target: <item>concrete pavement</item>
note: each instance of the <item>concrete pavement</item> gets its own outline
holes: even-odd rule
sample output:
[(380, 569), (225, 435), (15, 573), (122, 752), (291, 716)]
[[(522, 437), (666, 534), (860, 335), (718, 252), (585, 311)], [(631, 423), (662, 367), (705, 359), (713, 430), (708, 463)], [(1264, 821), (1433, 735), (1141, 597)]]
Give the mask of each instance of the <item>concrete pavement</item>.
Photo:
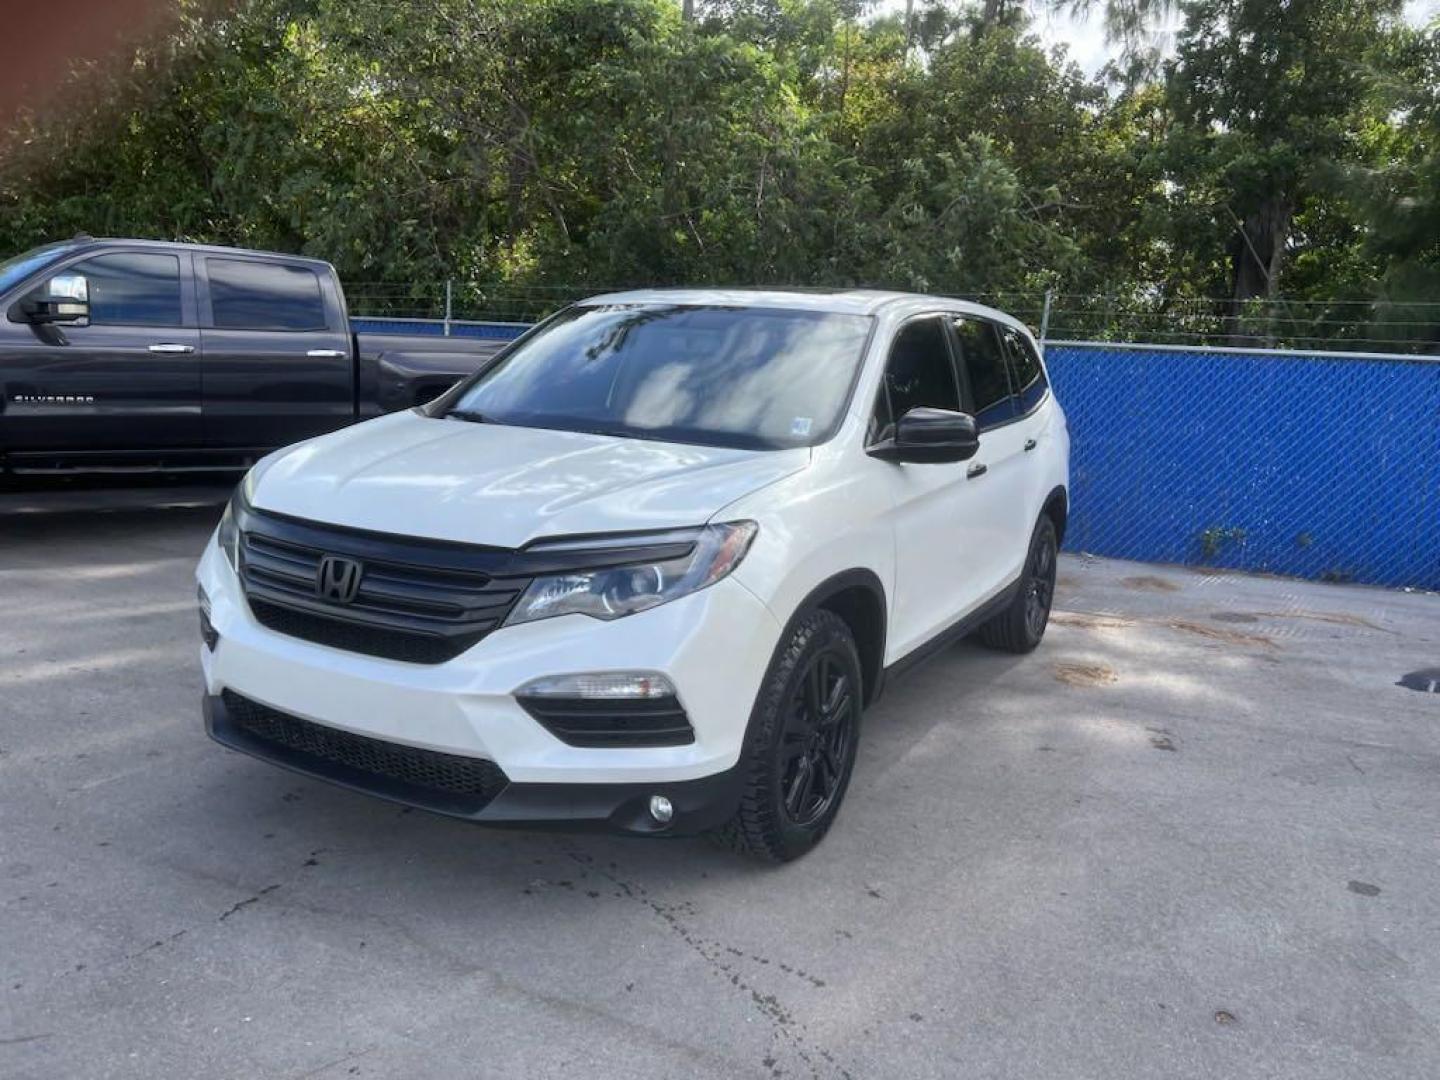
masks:
[(478, 830), (302, 779), (216, 747), (201, 732), (192, 567), (225, 497), (220, 488), (50, 501), (0, 494), (0, 648), (0, 1077), (63, 1077), (957, 1077), (1426, 1077), (1440, 1074), (1440, 696), (1395, 685), (1408, 672), (1440, 665), (1440, 597), (1066, 557), (1055, 625), (1038, 653), (1019, 659), (961, 644), (893, 685), (866, 721), (856, 779), (835, 829), (820, 850), (787, 868), (761, 868), (698, 842)]

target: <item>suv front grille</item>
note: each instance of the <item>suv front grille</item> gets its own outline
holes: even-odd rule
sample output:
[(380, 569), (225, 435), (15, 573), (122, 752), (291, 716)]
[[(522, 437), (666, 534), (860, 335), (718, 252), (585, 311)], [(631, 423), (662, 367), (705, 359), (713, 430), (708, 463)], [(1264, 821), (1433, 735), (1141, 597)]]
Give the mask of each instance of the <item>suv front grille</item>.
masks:
[(480, 809), (502, 791), (509, 781), (503, 771), (490, 760), (437, 752), (385, 741), (318, 724), (258, 703), (227, 689), (222, 695), (227, 714), (236, 727), (266, 743), (290, 752), (291, 762), (325, 776), (334, 772), (326, 766), (340, 766), (369, 778), (387, 780), (416, 789), (465, 797), (470, 809)]
[[(461, 654), (499, 626), (530, 577), (495, 574), (508, 563), (511, 552), (364, 533), (250, 512), (241, 534), (240, 569), (247, 599), (257, 620), (272, 631), (334, 648), (413, 663), (439, 664)], [(319, 587), (321, 561), (327, 554), (352, 559), (361, 566), (358, 589), (348, 603), (323, 599)]]
[(694, 742), (694, 731), (682, 706), (674, 696), (645, 700), (590, 699), (537, 696), (521, 696), (516, 699), (526, 711), (563, 742), (575, 747), (653, 747), (687, 745)]

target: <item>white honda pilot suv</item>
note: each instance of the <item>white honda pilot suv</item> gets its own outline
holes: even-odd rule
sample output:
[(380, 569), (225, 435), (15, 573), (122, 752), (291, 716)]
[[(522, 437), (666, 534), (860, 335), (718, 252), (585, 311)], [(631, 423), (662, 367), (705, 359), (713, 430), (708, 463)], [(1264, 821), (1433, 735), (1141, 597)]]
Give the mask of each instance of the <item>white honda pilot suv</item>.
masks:
[(601, 296), (554, 314), (434, 403), (291, 446), (262, 459), (239, 486), (199, 564), (207, 731), (222, 744), (306, 774), (429, 810), (492, 824), (595, 824), (635, 834), (715, 833), (740, 849), (776, 861), (810, 850), (834, 823), (856, 759), (861, 713), (896, 671), (965, 633), (1015, 653), (1033, 650), (1046, 630), (1067, 511), (1069, 435), (1032, 336), (1009, 315), (961, 301), (881, 292), (662, 290)]

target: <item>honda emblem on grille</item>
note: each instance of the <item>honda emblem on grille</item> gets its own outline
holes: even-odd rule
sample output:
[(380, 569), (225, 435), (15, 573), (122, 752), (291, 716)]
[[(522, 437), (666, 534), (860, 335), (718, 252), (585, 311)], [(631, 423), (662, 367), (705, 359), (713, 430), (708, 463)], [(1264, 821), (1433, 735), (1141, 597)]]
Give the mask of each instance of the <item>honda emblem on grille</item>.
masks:
[(363, 567), (357, 560), (337, 556), (324, 555), (318, 565), (316, 580), (317, 595), (325, 600), (342, 604), (349, 604), (355, 599), (361, 582)]

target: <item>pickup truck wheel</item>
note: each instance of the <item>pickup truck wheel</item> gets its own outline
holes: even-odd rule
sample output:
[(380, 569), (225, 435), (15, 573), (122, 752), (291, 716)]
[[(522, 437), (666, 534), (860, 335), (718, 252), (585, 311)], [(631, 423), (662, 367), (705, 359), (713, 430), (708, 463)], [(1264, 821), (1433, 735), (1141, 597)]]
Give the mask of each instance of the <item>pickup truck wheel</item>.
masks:
[(1054, 524), (1048, 516), (1042, 515), (1034, 532), (1017, 594), (1007, 609), (983, 625), (978, 632), (979, 639), (987, 646), (1016, 653), (1027, 653), (1035, 649), (1043, 638), (1048, 621), (1055, 588), (1058, 548)]
[(861, 668), (853, 636), (844, 621), (830, 611), (818, 610), (804, 616), (783, 641), (757, 698), (739, 765), (744, 775), (744, 789), (736, 816), (714, 835), (729, 848), (769, 861), (786, 862), (805, 854), (823, 838), (834, 820), (847, 789), (856, 756), (862, 706)]

